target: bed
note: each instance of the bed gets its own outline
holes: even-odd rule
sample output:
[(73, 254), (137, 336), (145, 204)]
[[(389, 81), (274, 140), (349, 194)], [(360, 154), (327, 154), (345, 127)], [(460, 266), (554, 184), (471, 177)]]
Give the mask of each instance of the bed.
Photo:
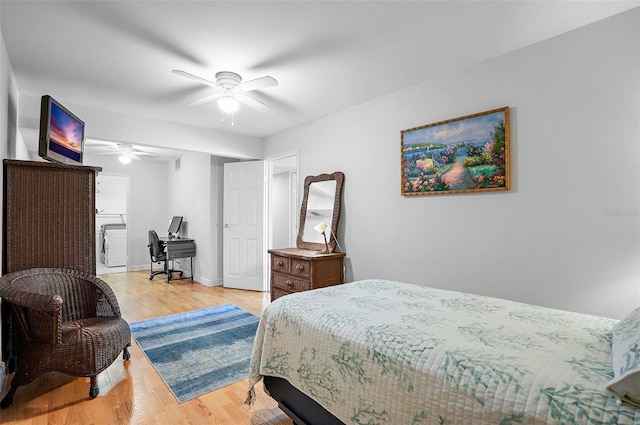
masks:
[(639, 400), (640, 383), (638, 371), (640, 310), (621, 321), (474, 295), (385, 280), (363, 280), (333, 287), (298, 293), (277, 299), (265, 309), (257, 332), (249, 374), (248, 404), (255, 398), (254, 385), (264, 378), (264, 388), (297, 423), (484, 425), (537, 424), (640, 424), (640, 409), (635, 406)]

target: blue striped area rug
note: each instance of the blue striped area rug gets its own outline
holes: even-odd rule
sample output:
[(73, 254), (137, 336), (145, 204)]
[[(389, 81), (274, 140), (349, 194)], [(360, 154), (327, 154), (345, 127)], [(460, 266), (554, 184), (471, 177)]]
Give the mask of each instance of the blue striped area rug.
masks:
[(252, 349), (259, 318), (231, 304), (217, 306), (131, 323), (131, 331), (137, 343), (180, 403), (246, 378), (248, 373)]

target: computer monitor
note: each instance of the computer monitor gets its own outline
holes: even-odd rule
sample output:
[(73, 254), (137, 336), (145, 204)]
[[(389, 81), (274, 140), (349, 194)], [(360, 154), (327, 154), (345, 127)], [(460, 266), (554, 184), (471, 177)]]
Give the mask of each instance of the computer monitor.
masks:
[(177, 235), (180, 229), (183, 220), (183, 216), (174, 216), (172, 219), (171, 223), (168, 230), (168, 235), (169, 237), (173, 237)]

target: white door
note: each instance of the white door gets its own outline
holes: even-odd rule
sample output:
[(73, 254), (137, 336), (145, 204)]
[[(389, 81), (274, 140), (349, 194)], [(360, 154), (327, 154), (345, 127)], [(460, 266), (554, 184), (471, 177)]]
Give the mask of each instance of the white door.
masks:
[(264, 243), (264, 217), (265, 213), (264, 202), (264, 197), (266, 177), (266, 162), (262, 161), (224, 163), (223, 230), (223, 287), (261, 291), (265, 291), (264, 266), (266, 255)]

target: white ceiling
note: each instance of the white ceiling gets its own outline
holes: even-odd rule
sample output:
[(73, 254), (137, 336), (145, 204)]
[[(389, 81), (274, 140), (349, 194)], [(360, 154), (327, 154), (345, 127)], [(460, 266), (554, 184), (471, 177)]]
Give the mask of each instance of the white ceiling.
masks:
[[(289, 1), (285, 2), (263, 1), (14, 1), (2, 0), (0, 4), (1, 29), (20, 94), (36, 97), (49, 93), (64, 104), (74, 104), (263, 138), (301, 124), (540, 41), (638, 6), (639, 1), (408, 1)], [(241, 74), (245, 81), (268, 75), (278, 80), (279, 86), (254, 92), (257, 99), (272, 106), (268, 112), (257, 112), (242, 106), (231, 125), (213, 102), (194, 107), (185, 104), (210, 92), (208, 87), (171, 73), (177, 68), (212, 80), (217, 71), (228, 70)]]

